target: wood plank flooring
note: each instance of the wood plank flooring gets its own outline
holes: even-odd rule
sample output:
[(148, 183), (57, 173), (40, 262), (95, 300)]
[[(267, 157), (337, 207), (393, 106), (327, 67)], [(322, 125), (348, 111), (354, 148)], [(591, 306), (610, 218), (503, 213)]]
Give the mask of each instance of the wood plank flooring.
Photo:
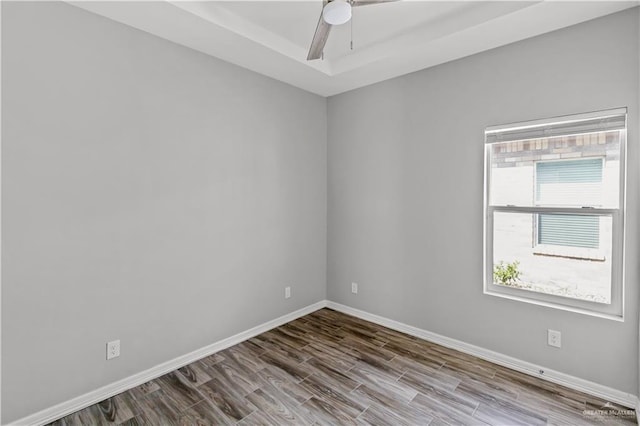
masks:
[(507, 369), (483, 360), (328, 309), (322, 309), (92, 406), (56, 421), (53, 425), (315, 425), (544, 425), (636, 425), (635, 413), (625, 408), (585, 394)]

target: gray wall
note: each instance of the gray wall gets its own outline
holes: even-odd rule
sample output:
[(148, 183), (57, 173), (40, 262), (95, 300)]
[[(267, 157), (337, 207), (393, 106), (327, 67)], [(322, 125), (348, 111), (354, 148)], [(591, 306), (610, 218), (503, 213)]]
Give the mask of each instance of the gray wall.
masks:
[[(638, 123), (639, 73), (638, 8), (620, 13), (330, 98), (329, 103), (328, 166), (328, 296), (331, 300), (634, 394), (638, 391), (638, 266), (639, 164)], [(623, 323), (482, 295), (483, 251), (483, 133), (485, 126), (618, 107), (629, 107), (626, 302), (626, 319)], [(561, 330), (563, 347), (558, 349), (546, 346), (546, 329)], [(350, 282), (359, 283), (359, 294), (350, 294)]]
[[(123, 378), (326, 298), (326, 99), (195, 52), (62, 3), (2, 3), (2, 232), (2, 394), (3, 422), (8, 422)], [(105, 362), (105, 342), (119, 338), (122, 343), (122, 357)], [(284, 285), (292, 285), (293, 298), (284, 300)]]
[[(3, 422), (8, 422), (133, 374), (319, 300), (329, 299), (632, 393), (638, 392), (638, 210), (640, 202), (638, 128), (639, 67), (638, 10), (628, 11), (331, 98), (328, 105), (324, 99), (61, 3), (2, 3), (2, 232), (2, 386)], [(482, 133), (488, 125), (620, 106), (630, 107), (626, 322), (620, 323), (482, 295)], [(122, 357), (105, 362), (105, 341), (120, 338)], [(563, 331), (563, 349), (546, 346), (546, 328)], [(283, 286), (293, 286), (293, 299), (283, 300)], [(350, 282), (359, 282), (359, 295), (350, 294)]]

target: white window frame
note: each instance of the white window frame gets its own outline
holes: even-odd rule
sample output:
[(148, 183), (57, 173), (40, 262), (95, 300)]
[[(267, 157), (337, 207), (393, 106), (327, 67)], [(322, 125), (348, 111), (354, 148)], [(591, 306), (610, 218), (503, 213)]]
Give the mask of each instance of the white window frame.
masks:
[[(626, 164), (626, 107), (612, 110), (602, 111), (488, 127), (485, 131), (484, 224), (484, 267), (483, 288), (484, 294), (589, 315), (620, 321), (624, 321), (624, 256), (625, 234), (624, 230), (626, 182), (627, 169)], [(490, 205), (491, 169), (491, 144), (487, 136), (501, 132), (553, 127), (555, 125), (563, 125), (601, 118), (605, 121), (607, 117), (624, 115), (624, 129), (620, 129), (620, 155), (619, 204), (617, 208), (604, 208), (595, 206), (573, 207), (494, 205)], [(540, 213), (560, 213), (582, 215), (611, 216), (612, 222), (611, 303), (605, 304), (495, 284), (493, 280), (494, 261), (493, 256), (493, 216), (498, 212), (535, 214)], [(586, 132), (561, 134), (563, 137)]]

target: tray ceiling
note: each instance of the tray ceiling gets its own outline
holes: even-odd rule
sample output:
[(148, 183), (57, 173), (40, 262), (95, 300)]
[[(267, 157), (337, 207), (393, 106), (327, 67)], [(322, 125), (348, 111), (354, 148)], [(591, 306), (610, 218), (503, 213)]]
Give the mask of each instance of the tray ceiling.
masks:
[[(639, 1), (414, 1), (408, 0), (354, 8), (352, 22), (332, 28), (323, 60), (307, 61), (306, 57), (322, 7), (322, 1), (279, 1), (263, 0), (259, 1), (208, 1), (202, 2), (180, 1), (82, 1), (69, 3), (84, 9), (323, 96), (329, 96), (422, 69), (612, 13), (638, 5)], [(349, 49), (353, 32), (354, 50)]]

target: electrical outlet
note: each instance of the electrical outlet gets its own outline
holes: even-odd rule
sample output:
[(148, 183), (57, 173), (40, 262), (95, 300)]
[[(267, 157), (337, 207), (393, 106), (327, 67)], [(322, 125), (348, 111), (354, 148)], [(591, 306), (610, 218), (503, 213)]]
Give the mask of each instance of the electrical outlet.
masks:
[(351, 285), (351, 290), (353, 294), (357, 294), (358, 292), (358, 284), (354, 282), (352, 282)]
[(285, 299), (287, 299), (291, 297), (291, 287), (285, 287)]
[(107, 360), (121, 356), (120, 355), (120, 340), (116, 340), (107, 343)]
[(559, 348), (561, 347), (561, 332), (559, 331), (548, 329), (548, 345), (551, 346)]

